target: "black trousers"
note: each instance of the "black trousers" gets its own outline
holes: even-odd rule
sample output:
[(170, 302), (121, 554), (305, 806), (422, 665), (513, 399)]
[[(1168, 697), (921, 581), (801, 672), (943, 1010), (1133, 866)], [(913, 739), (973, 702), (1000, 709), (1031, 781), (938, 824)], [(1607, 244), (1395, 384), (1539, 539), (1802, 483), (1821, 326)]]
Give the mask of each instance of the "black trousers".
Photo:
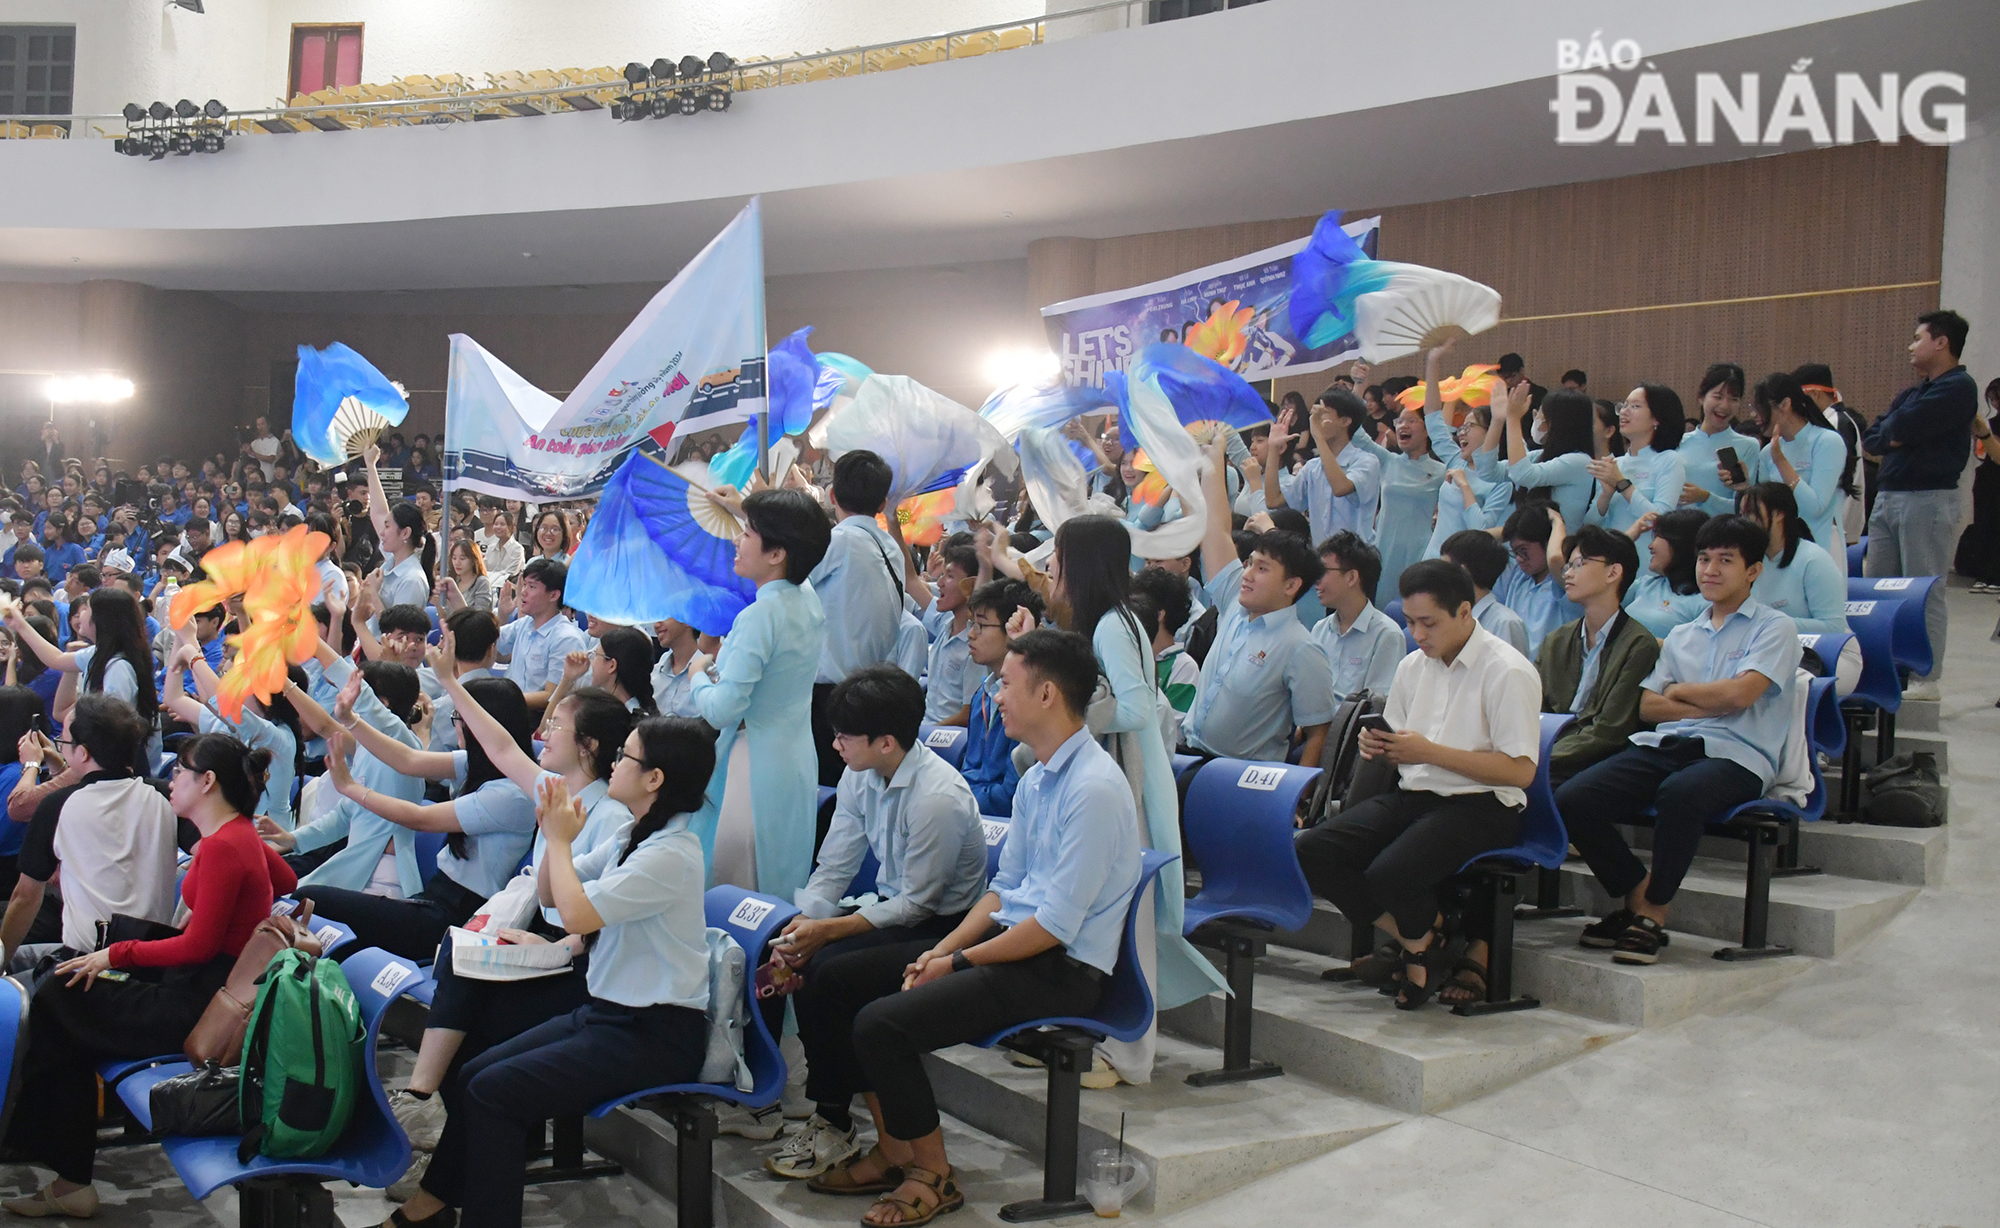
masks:
[(1358, 931), (1371, 930), (1380, 916), (1388, 913), (1403, 938), (1415, 941), (1428, 933), (1438, 912), (1438, 887), (1468, 861), (1483, 853), (1509, 847), (1519, 839), (1520, 810), (1506, 806), (1491, 792), (1451, 795), (1399, 790), (1371, 797), (1324, 824), (1301, 833), (1294, 842), (1300, 866), (1313, 891), (1335, 904)]
[(298, 898), (313, 900), (316, 916), (341, 922), (355, 931), (358, 947), (378, 947), (393, 954), (417, 961), (430, 960), (450, 927), (468, 921), (486, 900), (440, 872), (434, 873), (417, 896), (403, 900), (335, 887), (303, 887), (295, 893)]
[[(853, 1031), (856, 1014), (872, 999), (861, 998), (853, 987), (857, 982), (841, 971), (849, 959), (881, 947), (916, 945), (919, 954), (953, 931), (963, 919), (963, 913), (947, 917), (934, 917), (917, 926), (876, 929), (828, 944), (806, 964), (804, 984), (794, 996), (799, 1036), (807, 1063), (806, 1095), (816, 1104), (847, 1105), (857, 1093), (869, 1090), (855, 1055)], [(900, 989), (900, 979), (888, 992)]]
[[(885, 1128), (892, 1137), (908, 1142), (940, 1128), (933, 1090), (921, 1062), (922, 1054), (984, 1037), (1009, 1026), (1051, 1016), (1081, 1016), (1095, 1009), (1102, 991), (1102, 973), (1070, 958), (1060, 945), (1020, 962), (984, 965), (946, 975), (921, 987), (900, 992), (904, 966), (932, 945), (930, 939), (854, 953), (841, 960), (840, 981), (861, 1005), (853, 1027), (853, 1045), (864, 1086), (877, 1094)], [(1000, 932), (995, 926), (981, 941)]]
[(343, 838), (318, 849), (308, 852), (287, 855), (284, 860), (301, 880), (345, 848), (347, 841)]
[(1645, 899), (1658, 906), (1671, 903), (1694, 858), (1708, 821), (1763, 795), (1762, 781), (1749, 770), (1727, 759), (1706, 757), (1701, 738), (1667, 737), (1659, 747), (1634, 746), (1580, 772), (1556, 791), (1556, 801), (1571, 840), (1607, 892), (1620, 902), (1648, 875), (1647, 867), (1634, 854), (1614, 825), (1636, 823), (1649, 808), (1655, 810), (1652, 867)]
[[(811, 716), (813, 739), (817, 754), (818, 782), (821, 786), (837, 786), (846, 766), (833, 745), (834, 732), (827, 714), (831, 696), (836, 684), (815, 682), (812, 693)], [(825, 833), (823, 828), (818, 834), (818, 839), (823, 839)]]
[(447, 1121), (421, 1185), (425, 1190), (461, 1211), (465, 1228), (517, 1228), (521, 1224), (524, 1170), (548, 1118), (584, 1112), (613, 1097), (651, 1087), (691, 1081), (699, 1075), (706, 1048), (706, 1019), (702, 1011), (676, 1006), (630, 1007), (594, 999), (565, 1016), (551, 1020), (485, 1052), (443, 1086)]
[(46, 978), (32, 1000), (22, 1083), (7, 1138), (9, 1146), (46, 1162), (62, 1180), (88, 1184), (92, 1177), (98, 1114), (96, 1065), (106, 1060), (176, 1054), (235, 964), (235, 956), (219, 955), (204, 965), (158, 972), (147, 970), (122, 983), (100, 979), (88, 988), (70, 988), (65, 977)]

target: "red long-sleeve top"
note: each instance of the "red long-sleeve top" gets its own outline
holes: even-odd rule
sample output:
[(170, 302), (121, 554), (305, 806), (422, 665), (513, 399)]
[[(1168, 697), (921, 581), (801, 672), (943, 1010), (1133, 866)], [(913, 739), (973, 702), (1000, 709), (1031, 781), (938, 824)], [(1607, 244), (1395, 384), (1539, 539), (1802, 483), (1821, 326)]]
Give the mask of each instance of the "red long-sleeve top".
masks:
[(197, 843), (182, 886), (182, 896), (191, 912), (182, 934), (160, 941), (121, 941), (108, 948), (112, 967), (177, 967), (203, 964), (221, 954), (239, 956), (258, 923), (269, 916), (275, 898), (296, 889), (297, 876), (281, 857), (260, 839), (251, 820), (240, 815)]

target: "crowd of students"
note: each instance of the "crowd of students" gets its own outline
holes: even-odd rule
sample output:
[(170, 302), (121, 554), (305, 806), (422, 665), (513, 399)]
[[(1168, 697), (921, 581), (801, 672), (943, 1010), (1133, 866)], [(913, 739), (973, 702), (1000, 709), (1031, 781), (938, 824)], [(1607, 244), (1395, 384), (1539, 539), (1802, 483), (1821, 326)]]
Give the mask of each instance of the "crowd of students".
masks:
[[(399, 1184), (394, 1225), (519, 1224), (522, 1173), (541, 1120), (695, 1075), (703, 1060), (709, 988), (703, 887), (726, 881), (798, 904), (774, 956), (804, 976), (794, 1011), (805, 1067), (803, 1122), (783, 1137), (784, 1107), (727, 1114), (726, 1130), (777, 1143), (767, 1166), (824, 1194), (876, 1196), (864, 1223), (918, 1224), (963, 1203), (921, 1054), (1039, 1017), (1089, 1014), (1116, 964), (1145, 849), (1181, 851), (1173, 753), (1320, 764), (1337, 706), (1366, 692), (1386, 697), (1385, 727), (1361, 733), (1361, 753), (1395, 766), (1392, 787), (1299, 836), (1298, 857), (1312, 889), (1388, 940), (1355, 971), (1390, 986), (1400, 1009), (1485, 995), (1484, 934), (1444, 935), (1439, 886), (1471, 857), (1514, 843), (1544, 711), (1574, 715), (1548, 764), (1574, 844), (1621, 906), (1582, 935), (1623, 962), (1651, 962), (1706, 819), (1774, 787), (1790, 725), (1800, 632), (1842, 626), (1845, 518), (1864, 454), (1882, 457), (1869, 554), (1905, 566), (1929, 557), (1923, 509), (1969, 443), (1974, 409), (1955, 315), (1920, 322), (1911, 360), (1925, 380), (1864, 431), (1846, 431), (1823, 369), (1771, 375), (1750, 390), (1756, 435), (1738, 432), (1743, 372), (1720, 363), (1702, 378), (1694, 427), (1668, 385), (1642, 384), (1606, 414), (1574, 370), (1545, 397), (1510, 357), (1503, 404), (1448, 422), (1432, 353), (1424, 408), (1386, 414), (1399, 391), (1357, 372), (1246, 441), (1225, 430), (1209, 439), (1198, 498), (1131, 504), (1139, 476), (1109, 430), (1078, 432), (1104, 459), (1092, 483), (1126, 514), (1076, 516), (1050, 532), (1023, 503), (1010, 529), (979, 521), (915, 552), (888, 517), (891, 464), (867, 450), (713, 497), (743, 524), (734, 566), (757, 596), (722, 637), (672, 621), (631, 629), (573, 613), (563, 598), (580, 516), (434, 497), (419, 449), (400, 459), (371, 447), (351, 475), (297, 468), (261, 421), (236, 464), (166, 465), (88, 486), (144, 481), (146, 512), (65, 478), (51, 499), (30, 461), (4, 566), (10, 646), (0, 701), (0, 785), (8, 789), (10, 897), (0, 932), (7, 967), (35, 981), (30, 1061), (7, 1145), (57, 1178), (6, 1207), (22, 1215), (89, 1215), (94, 1063), (175, 1050), (275, 897), (293, 893), (373, 946), (432, 964), (438, 991), (410, 1079), (391, 1104), (428, 1161)], [(316, 650), (280, 694), (225, 719), (214, 704), (235, 611), (226, 604), (169, 627), (166, 602), (223, 534), (246, 534), (309, 524), (328, 534)], [(507, 984), (456, 977), (450, 935), (507, 885), (525, 859), (540, 908), (508, 941), (566, 945), (569, 973)], [(1165, 1010), (1222, 987), (1218, 972), (1182, 938), (1183, 877), (1176, 863), (1140, 898), (1134, 960)], [(1131, 530), (1207, 507), (1198, 550), (1134, 567)], [(1155, 1060), (1153, 1034), (1098, 1046), (1085, 1085), (1148, 1082)], [(1656, 810), (1651, 867), (1634, 858), (1617, 825)], [(967, 728), (957, 771), (924, 745), (923, 728)], [(1011, 822), (991, 881), (981, 816)], [(880, 868), (859, 908), (842, 901), (869, 854)], [(392, 500), (380, 475), (392, 458), (406, 464), (405, 497)], [(419, 833), (446, 837), (428, 876), (416, 857)], [(852, 1101), (859, 1094), (878, 1140), (864, 1152)], [(194, 852), (177, 904), (175, 846)], [(1381, 602), (1387, 581), (1417, 652)]]

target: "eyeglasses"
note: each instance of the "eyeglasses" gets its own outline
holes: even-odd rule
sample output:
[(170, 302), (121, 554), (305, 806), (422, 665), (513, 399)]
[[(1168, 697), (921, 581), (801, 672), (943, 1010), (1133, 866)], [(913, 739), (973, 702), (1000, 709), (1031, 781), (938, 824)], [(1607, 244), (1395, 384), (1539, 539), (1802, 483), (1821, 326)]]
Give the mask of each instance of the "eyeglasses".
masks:
[(644, 770), (646, 766), (643, 760), (639, 756), (635, 755), (621, 747), (614, 763), (620, 760), (628, 760), (634, 763), (639, 769)]
[(997, 621), (991, 621), (975, 620), (973, 624), (974, 628), (978, 630), (1000, 630), (1004, 631), (1004, 623)]
[(1517, 559), (1525, 560), (1531, 558), (1536, 546), (1528, 542), (1511, 546), (1511, 553)]
[(1603, 563), (1607, 561), (1589, 556), (1580, 556), (1564, 564), (1562, 570), (1564, 574), (1568, 574), (1580, 570), (1585, 563)]

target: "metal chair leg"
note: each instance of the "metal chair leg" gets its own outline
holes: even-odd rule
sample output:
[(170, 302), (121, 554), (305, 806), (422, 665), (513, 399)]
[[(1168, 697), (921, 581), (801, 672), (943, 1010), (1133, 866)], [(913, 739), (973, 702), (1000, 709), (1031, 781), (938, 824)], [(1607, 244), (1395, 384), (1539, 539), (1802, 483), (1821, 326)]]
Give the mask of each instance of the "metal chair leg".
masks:
[(1202, 945), (1220, 946), (1226, 957), (1226, 976), (1231, 992), (1225, 1004), (1223, 1065), (1221, 1069), (1193, 1072), (1186, 1077), (1193, 1087), (1274, 1077), (1283, 1074), (1282, 1067), (1274, 1063), (1259, 1061), (1251, 1057), (1251, 1039), (1254, 1015), (1255, 960), (1265, 952), (1265, 943), (1260, 935), (1238, 931), (1201, 934)]
[(1714, 954), (1714, 958), (1733, 961), (1788, 955), (1793, 953), (1791, 948), (1768, 943), (1771, 883), (1776, 859), (1777, 829), (1772, 825), (1758, 824), (1751, 827), (1749, 833), (1750, 843), (1746, 881), (1742, 946), (1718, 949)]
[(1842, 713), (1846, 726), (1846, 739), (1843, 751), (1837, 820), (1844, 823), (1856, 822), (1859, 814), (1861, 787), (1861, 752), (1860, 739), (1867, 713), (1844, 708)]
[(1090, 1035), (1069, 1028), (1038, 1034), (1036, 1047), (1048, 1070), (1045, 1128), (1044, 1184), (1043, 1197), (1004, 1205), (1000, 1210), (1000, 1219), (1011, 1223), (1032, 1222), (1092, 1212), (1089, 1202), (1076, 1194), (1080, 1105), (1081, 1075), (1089, 1066), (1095, 1041)]
[(714, 1228), (713, 1172), (713, 1144), (718, 1132), (718, 1123), (712, 1108), (699, 1097), (679, 1097), (671, 1115), (676, 1132), (676, 1221), (679, 1228)]
[(1536, 1008), (1541, 1004), (1537, 998), (1513, 995), (1512, 978), (1516, 888), (1516, 875), (1506, 871), (1491, 871), (1480, 874), (1480, 893), (1490, 913), (1490, 929), (1487, 976), (1487, 996), (1484, 1001), (1462, 1003), (1452, 1007), (1452, 1013), (1462, 1016), (1472, 1016)]
[(549, 1164), (530, 1166), (523, 1175), (526, 1185), (620, 1175), (624, 1172), (622, 1165), (614, 1162), (588, 1159), (584, 1143), (581, 1115), (570, 1115), (551, 1119), (550, 1132)]
[(1776, 851), (1776, 861), (1773, 873), (1774, 877), (1801, 877), (1823, 873), (1819, 867), (1802, 864), (1802, 836), (1803, 824), (1795, 819), (1788, 819), (1785, 824), (1788, 835)]
[(1575, 906), (1561, 905), (1561, 887), (1562, 873), (1559, 867), (1536, 867), (1537, 889), (1535, 906), (1516, 908), (1513, 919), (1520, 921), (1585, 916), (1585, 909)]
[(301, 1176), (252, 1177), (239, 1185), (239, 1228), (338, 1228), (339, 1222), (334, 1213), (332, 1193), (316, 1178)]

